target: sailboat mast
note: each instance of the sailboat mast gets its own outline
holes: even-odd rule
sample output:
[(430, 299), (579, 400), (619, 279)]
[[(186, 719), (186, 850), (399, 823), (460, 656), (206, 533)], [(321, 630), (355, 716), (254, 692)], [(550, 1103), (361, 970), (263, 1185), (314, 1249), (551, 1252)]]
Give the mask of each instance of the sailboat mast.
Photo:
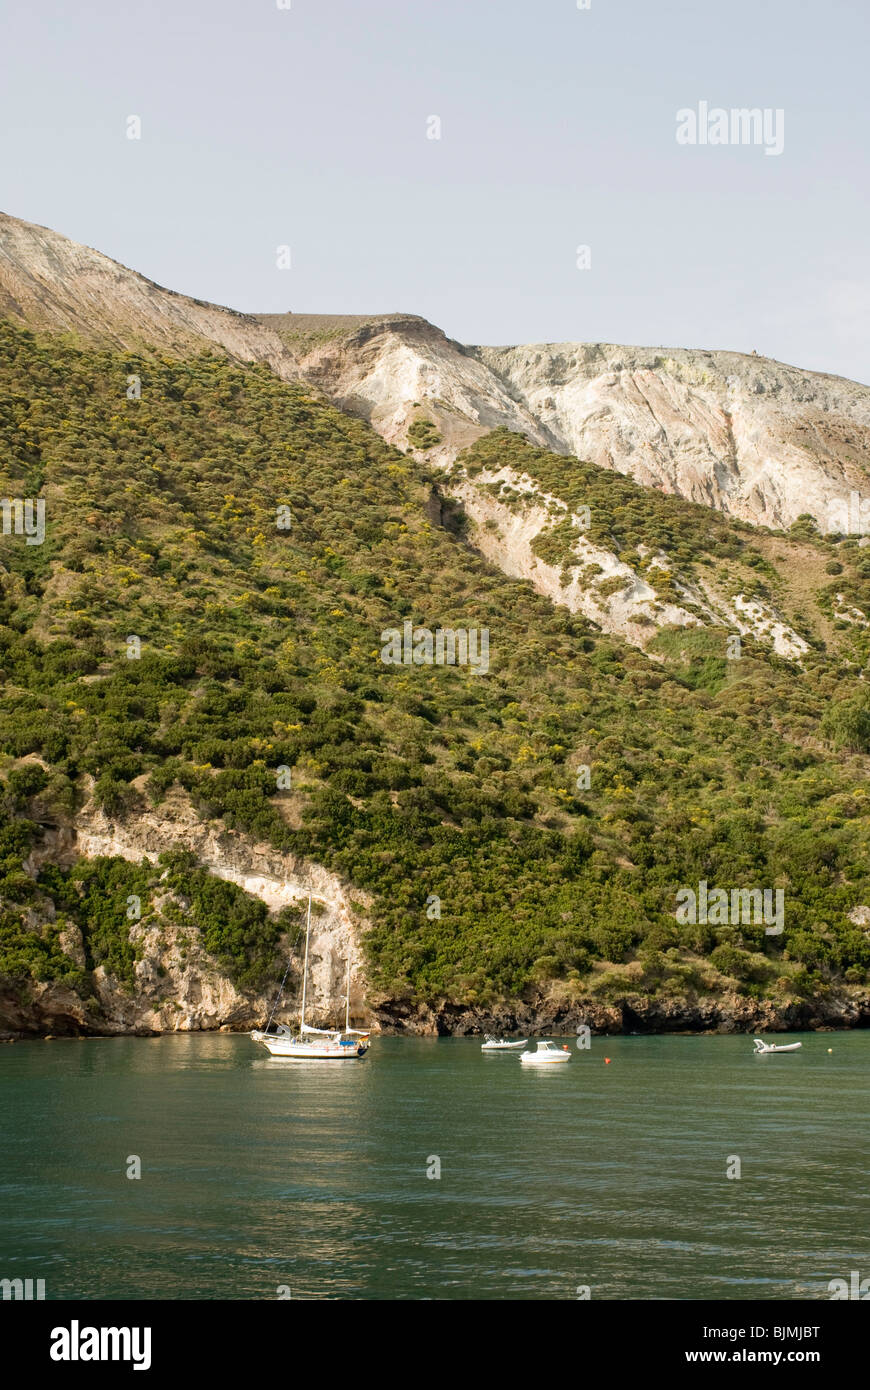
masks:
[(306, 929), (306, 940), (303, 977), (302, 1007), (301, 1014), (301, 1025), (304, 1025), (305, 1019), (306, 996), (307, 980), (307, 972), (309, 952), (310, 921), (311, 907), (311, 897), (309, 894)]
[(345, 1031), (349, 1032), (349, 990), (350, 968), (350, 963), (348, 957), (346, 973), (346, 1018)]

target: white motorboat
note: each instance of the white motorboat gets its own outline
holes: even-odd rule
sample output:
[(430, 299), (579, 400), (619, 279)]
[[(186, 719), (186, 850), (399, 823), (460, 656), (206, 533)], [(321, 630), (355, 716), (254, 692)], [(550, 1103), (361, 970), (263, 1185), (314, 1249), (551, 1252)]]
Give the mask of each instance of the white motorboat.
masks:
[(539, 1040), (535, 1051), (523, 1052), (520, 1056), (521, 1065), (545, 1067), (571, 1062), (571, 1054), (566, 1044), (560, 1048), (553, 1040)]
[[(301, 1015), (298, 1036), (282, 1023), (272, 1029), (271, 1022), (283, 988), (283, 982), (265, 1030), (255, 1030), (250, 1034), (253, 1041), (264, 1046), (272, 1056), (304, 1060), (319, 1060), (339, 1061), (356, 1059), (364, 1056), (369, 1047), (369, 1033), (361, 1030), (345, 1029), (319, 1029), (306, 1024), (305, 1017), (310, 928), (311, 900), (309, 895), (307, 920)], [(350, 967), (348, 961), (346, 988), (346, 1025), (349, 1025), (349, 989)]]
[(792, 1044), (784, 1045), (769, 1044), (758, 1038), (754, 1039), (754, 1055), (763, 1055), (771, 1053), (791, 1053), (801, 1049), (803, 1043), (797, 1042)]
[(481, 1046), (481, 1052), (498, 1052), (520, 1050), (527, 1046), (528, 1039), (516, 1040), (511, 1040), (500, 1038), (487, 1034)]

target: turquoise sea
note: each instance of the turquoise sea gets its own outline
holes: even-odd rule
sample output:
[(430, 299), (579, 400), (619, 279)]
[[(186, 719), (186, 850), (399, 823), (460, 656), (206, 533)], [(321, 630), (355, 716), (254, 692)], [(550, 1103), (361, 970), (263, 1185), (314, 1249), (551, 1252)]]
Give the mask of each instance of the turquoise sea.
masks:
[(44, 1278), (47, 1299), (576, 1299), (587, 1286), (593, 1299), (826, 1299), (829, 1279), (870, 1274), (870, 1227), (867, 1190), (870, 1032), (801, 1035), (801, 1053), (755, 1058), (749, 1036), (596, 1038), (567, 1065), (541, 1073), (522, 1068), (516, 1055), (483, 1055), (479, 1039), (376, 1039), (364, 1061), (334, 1065), (272, 1060), (245, 1035), (197, 1034), (161, 1037), (17, 1042), (0, 1048), (3, 1141), (0, 1162), (0, 1278)]

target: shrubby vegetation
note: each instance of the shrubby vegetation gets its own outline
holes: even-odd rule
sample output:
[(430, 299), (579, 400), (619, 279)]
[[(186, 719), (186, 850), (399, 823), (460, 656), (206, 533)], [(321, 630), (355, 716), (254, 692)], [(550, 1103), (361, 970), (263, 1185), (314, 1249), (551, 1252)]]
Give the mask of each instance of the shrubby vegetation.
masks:
[[(636, 564), (638, 544), (652, 553), (662, 549), (684, 570), (704, 556), (738, 559), (742, 554), (752, 528), (678, 497), (641, 487), (630, 478), (569, 456), (551, 454), (532, 445), (523, 437), (502, 428), (490, 432), (462, 454), (456, 463), (472, 478), (485, 470), (495, 470), (507, 466), (533, 479), (543, 493), (557, 497), (566, 504), (569, 512), (542, 544), (552, 549), (553, 559), (571, 557), (570, 545), (579, 534), (568, 518), (582, 507), (590, 508), (590, 524), (583, 532), (592, 543), (617, 552), (620, 558)], [(508, 505), (522, 506), (522, 495), (508, 485), (498, 487)]]
[[(135, 923), (137, 940), (151, 927), (180, 929), (182, 943), (196, 932), (203, 946), (239, 985), (259, 987), (271, 981), (279, 967), (278, 944), (285, 930), (295, 939), (301, 929), (297, 915), (288, 911), (272, 917), (263, 903), (233, 884), (213, 877), (184, 852), (161, 855), (157, 865), (106, 857), (80, 860), (69, 870), (48, 862), (34, 880), (22, 871), (21, 853), (30, 848), (37, 826), (18, 818), (6, 821), (0, 830), (0, 843), (7, 869), (2, 888), (6, 908), (0, 928), (0, 974), (11, 978), (61, 982), (88, 994), (88, 973), (98, 966), (130, 988), (134, 983), (134, 968), (143, 951), (130, 934)], [(80, 935), (85, 965), (76, 967), (61, 947), (60, 936), (72, 926)], [(22, 906), (45, 921), (39, 929), (28, 928)]]
[[(823, 650), (824, 617), (836, 618), (837, 596), (870, 618), (870, 559), (854, 537), (822, 537), (812, 517), (802, 516), (786, 536), (754, 527), (678, 497), (642, 487), (628, 477), (569, 456), (551, 454), (530, 444), (525, 438), (500, 428), (480, 439), (457, 459), (454, 470), (475, 478), (506, 466), (531, 479), (541, 493), (562, 500), (568, 511), (553, 507), (551, 525), (537, 536), (532, 549), (544, 562), (561, 568), (565, 584), (579, 563), (575, 548), (579, 532), (573, 518), (588, 506), (590, 524), (582, 529), (586, 540), (613, 553), (640, 573), (662, 601), (674, 602), (698, 613), (677, 581), (708, 583), (726, 598), (740, 594), (775, 606), (812, 648)], [(857, 665), (864, 666), (870, 658), (870, 624), (840, 622), (833, 624), (843, 632), (837, 649)], [(507, 483), (488, 483), (487, 488), (503, 505), (520, 510), (528, 503), (522, 492)], [(616, 576), (595, 588), (605, 597), (627, 583)], [(587, 584), (601, 568), (587, 564), (580, 575)], [(811, 623), (801, 607), (808, 597), (814, 618)]]
[(417, 418), (409, 427), (407, 433), (408, 442), (417, 450), (426, 451), (440, 443), (442, 438), (433, 422), (426, 418)]
[[(147, 911), (168, 885), (181, 916), (239, 981), (274, 979), (282, 923), (230, 885), (209, 878), (180, 855), (156, 868), (96, 860), (65, 871), (44, 867), (38, 884), (20, 867), (43, 822), (84, 795), (88, 783), (112, 817), (160, 803), (174, 782), (186, 788), (199, 813), (326, 865), (372, 896), (369, 969), (375, 986), (396, 995), (484, 1002), (556, 979), (592, 987), (601, 971), (631, 969), (635, 988), (665, 993), (726, 974), (748, 993), (815, 992), (842, 978), (864, 979), (870, 960), (870, 936), (847, 919), (851, 906), (870, 901), (864, 716), (856, 705), (857, 669), (844, 658), (814, 649), (802, 670), (747, 645), (741, 662), (726, 662), (707, 633), (660, 633), (655, 662), (491, 570), (452, 534), (425, 520), (432, 480), (366, 427), (259, 367), (236, 367), (209, 355), (187, 362), (78, 349), (0, 324), (0, 492), (47, 498), (47, 542), (30, 548), (13, 535), (0, 541), (1, 750), (8, 770), (0, 842), (4, 915), (0, 929), (0, 972), (15, 978), (76, 978), (57, 941), (64, 920), (81, 929), (89, 960), (130, 981), (137, 953), (119, 905), (138, 892)], [(607, 545), (664, 547), (682, 563), (736, 555), (744, 544), (742, 528), (683, 504), (587, 466), (571, 501), (607, 518)], [(676, 925), (674, 891), (703, 879), (726, 886), (783, 886), (786, 896), (786, 934), (766, 939), (763, 929)], [(410, 621), (428, 627), (488, 627), (490, 674), (449, 667), (387, 667), (379, 661), (380, 631)], [(512, 461), (530, 447), (500, 432), (475, 446), (476, 461)], [(566, 463), (532, 450), (542, 483)], [(128, 374), (142, 377), (142, 399), (125, 399)], [(277, 790), (277, 767), (293, 768), (292, 789)], [(578, 790), (577, 767), (590, 765), (591, 787)], [(292, 510), (289, 530), (275, 524), (282, 503)], [(139, 659), (126, 656), (133, 635), (142, 643)], [(441, 917), (426, 915), (432, 895), (440, 899)]]

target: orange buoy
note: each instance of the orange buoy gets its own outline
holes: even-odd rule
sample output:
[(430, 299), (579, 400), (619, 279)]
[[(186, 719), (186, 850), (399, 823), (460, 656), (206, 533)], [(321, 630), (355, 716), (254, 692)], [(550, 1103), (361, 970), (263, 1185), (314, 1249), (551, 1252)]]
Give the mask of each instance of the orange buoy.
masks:
[(605, 1064), (609, 1064), (611, 1060), (608, 1056), (607, 1058), (603, 1059), (605, 1060)]

